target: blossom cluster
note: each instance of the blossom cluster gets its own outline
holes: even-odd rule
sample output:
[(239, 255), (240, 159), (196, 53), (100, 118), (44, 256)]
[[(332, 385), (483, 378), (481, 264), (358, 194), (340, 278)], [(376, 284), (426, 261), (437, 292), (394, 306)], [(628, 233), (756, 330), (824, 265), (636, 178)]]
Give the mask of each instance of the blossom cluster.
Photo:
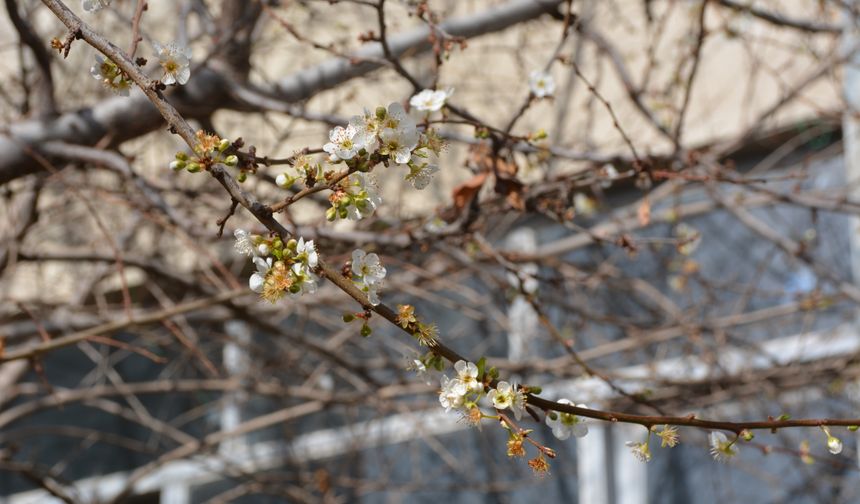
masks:
[[(468, 414), (479, 407), (479, 402), (485, 395), (485, 388), (484, 378), (477, 364), (460, 360), (453, 365), (457, 375), (453, 379), (444, 374), (441, 378), (441, 388), (439, 394), (439, 402), (446, 411), (461, 410)], [(511, 412), (516, 420), (521, 420), (526, 410), (526, 397), (522, 388), (515, 383), (500, 381), (486, 392), (486, 400), (498, 411), (507, 410)], [(557, 439), (567, 439), (572, 435), (579, 437), (585, 436), (588, 431), (584, 418), (570, 413), (549, 411), (545, 420)], [(575, 404), (565, 398), (558, 401), (563, 404)], [(576, 404), (580, 408), (588, 408), (582, 404)]]
[[(434, 159), (442, 149), (442, 142), (432, 130), (419, 131), (416, 119), (409, 114), (400, 103), (394, 102), (387, 107), (378, 107), (372, 112), (366, 110), (362, 115), (353, 116), (346, 126), (336, 126), (329, 132), (329, 141), (323, 147), (331, 163), (345, 163), (352, 172), (337, 184), (330, 199), (332, 205), (325, 215), (329, 220), (344, 219), (358, 220), (372, 214), (381, 202), (372, 179), (366, 174), (379, 164), (406, 168), (408, 172), (404, 178), (419, 190), (426, 188), (439, 168)], [(447, 92), (421, 92), (410, 101), (415, 103), (413, 110), (426, 112), (438, 110), (448, 96)], [(291, 185), (297, 178), (283, 174), (281, 187)]]
[(312, 240), (306, 241), (302, 238), (289, 240), (286, 244), (278, 237), (270, 238), (253, 234), (238, 228), (234, 233), (236, 240), (235, 248), (240, 253), (251, 257), (257, 269), (249, 279), (249, 287), (264, 299), (274, 302), (289, 294), (294, 298), (306, 293), (312, 294), (316, 291), (319, 279), (314, 272), (319, 263), (318, 253)]
[(372, 175), (359, 172), (348, 175), (335, 186), (329, 199), (332, 206), (325, 211), (327, 220), (332, 221), (338, 218), (345, 218), (356, 221), (369, 216), (381, 205), (382, 200), (375, 179)]
[(358, 249), (352, 253), (351, 271), (353, 276), (353, 283), (366, 294), (370, 303), (375, 306), (380, 303), (377, 290), (382, 286), (383, 280), (387, 272), (386, 268), (382, 265), (377, 254), (373, 253), (368, 254), (364, 250)]
[[(190, 172), (195, 173), (200, 171), (214, 163), (224, 163), (225, 165), (233, 167), (237, 165), (239, 160), (235, 154), (227, 154), (232, 145), (230, 140), (221, 138), (217, 135), (213, 134), (208, 134), (200, 130), (195, 133), (198, 141), (194, 148), (195, 157), (191, 158), (184, 152), (180, 152), (176, 153), (175, 158), (169, 165), (172, 170), (179, 171), (186, 169)], [(239, 181), (244, 181), (244, 172), (240, 174)]]

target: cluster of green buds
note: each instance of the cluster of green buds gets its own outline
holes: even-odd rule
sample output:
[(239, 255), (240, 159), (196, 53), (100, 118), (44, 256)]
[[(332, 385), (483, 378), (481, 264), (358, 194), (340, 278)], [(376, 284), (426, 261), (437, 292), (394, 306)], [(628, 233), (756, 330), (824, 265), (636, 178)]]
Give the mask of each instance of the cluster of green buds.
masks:
[[(232, 145), (231, 141), (227, 139), (221, 139), (218, 135), (205, 133), (201, 129), (195, 133), (198, 141), (194, 148), (194, 156), (190, 156), (184, 152), (176, 152), (175, 159), (170, 164), (170, 168), (175, 171), (187, 170), (192, 173), (199, 172), (217, 163), (222, 163), (231, 167), (238, 166), (239, 158), (234, 154), (227, 154)], [(238, 180), (243, 183), (247, 175), (243, 172), (239, 174)]]
[(329, 198), (331, 206), (326, 212), (326, 219), (330, 221), (337, 219), (359, 220), (372, 214), (381, 203), (381, 199), (375, 182), (371, 176), (360, 172), (350, 174), (337, 184)]

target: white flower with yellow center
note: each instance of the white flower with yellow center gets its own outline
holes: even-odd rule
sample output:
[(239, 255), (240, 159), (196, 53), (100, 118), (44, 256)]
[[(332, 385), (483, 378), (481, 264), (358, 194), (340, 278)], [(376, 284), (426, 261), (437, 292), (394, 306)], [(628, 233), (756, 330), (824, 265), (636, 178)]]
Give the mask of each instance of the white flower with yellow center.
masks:
[(187, 83), (190, 77), (190, 63), (192, 56), (192, 52), (190, 48), (181, 46), (175, 43), (170, 43), (166, 45), (162, 45), (153, 41), (153, 46), (160, 64), (164, 73), (160, 81), (166, 85), (178, 84), (183, 85)]
[(487, 396), (495, 408), (500, 410), (509, 409), (514, 413), (516, 419), (520, 420), (525, 410), (525, 397), (517, 388), (516, 384), (513, 384), (503, 381), (498, 383), (497, 387), (489, 391)]
[[(585, 418), (573, 414), (562, 412), (552, 412), (546, 416), (546, 424), (551, 427), (554, 436), (560, 440), (564, 440), (569, 438), (571, 434), (577, 437), (584, 437), (588, 432), (588, 428), (585, 422)], [(572, 401), (565, 399), (561, 399), (557, 401), (561, 404), (573, 405)], [(577, 404), (576, 407), (582, 408), (586, 408), (585, 404)]]
[(714, 431), (709, 434), (710, 451), (714, 459), (718, 461), (725, 461), (737, 455), (738, 451), (734, 441), (729, 441), (724, 433), (718, 431)]
[(364, 147), (365, 143), (364, 135), (354, 124), (350, 124), (345, 127), (337, 126), (331, 130), (329, 135), (330, 141), (323, 146), (323, 150), (329, 154), (332, 160), (347, 160), (351, 159)]
[(483, 390), (483, 384), (477, 380), (478, 376), (478, 367), (473, 363), (460, 360), (455, 363), (454, 367), (458, 375), (457, 379), (461, 382), (466, 392), (479, 392)]
[(446, 90), (434, 90), (426, 89), (413, 96), (410, 100), (410, 106), (417, 110), (431, 112), (440, 110), (453, 92), (453, 88), (449, 88)]
[(540, 98), (548, 97), (553, 95), (555, 91), (555, 83), (552, 77), (549, 73), (540, 70), (536, 70), (531, 72), (529, 79), (530, 90), (535, 97)]

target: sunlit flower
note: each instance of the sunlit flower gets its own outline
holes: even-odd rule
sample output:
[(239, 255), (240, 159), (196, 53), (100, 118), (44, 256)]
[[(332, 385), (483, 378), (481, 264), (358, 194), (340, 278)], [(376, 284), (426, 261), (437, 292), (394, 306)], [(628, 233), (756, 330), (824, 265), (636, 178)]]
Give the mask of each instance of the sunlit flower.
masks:
[(313, 240), (306, 241), (301, 236), (298, 240), (296, 247), (296, 260), (299, 261), (311, 270), (315, 269), (318, 265), (319, 259)]
[(349, 123), (356, 131), (356, 137), (364, 139), (363, 147), (368, 154), (374, 153), (379, 148), (379, 142), (377, 136), (380, 129), (380, 124), (379, 120), (374, 114), (369, 111), (365, 110), (364, 115), (357, 115), (350, 118)]
[(734, 442), (735, 441), (729, 441), (724, 433), (718, 431), (714, 431), (709, 434), (710, 447), (710, 451), (714, 459), (720, 461), (726, 461), (738, 454), (738, 449)]
[(361, 249), (355, 249), (352, 254), (352, 262), (351, 267), (353, 274), (361, 278), (362, 281), (367, 284), (377, 284), (381, 282), (387, 274), (387, 270), (381, 263), (379, 257), (376, 253), (372, 253), (368, 254)]
[(153, 46), (156, 52), (156, 55), (163, 70), (164, 74), (160, 81), (166, 85), (171, 85), (177, 83), (181, 85), (186, 84), (190, 77), (190, 63), (192, 56), (192, 52), (190, 48), (173, 43), (162, 45), (153, 41)]
[(489, 391), (487, 396), (495, 408), (500, 410), (509, 408), (514, 414), (516, 419), (519, 420), (525, 411), (525, 398), (523, 394), (516, 386), (504, 381), (498, 383), (497, 387)]
[(450, 97), (453, 92), (453, 87), (446, 90), (434, 90), (426, 89), (413, 96), (410, 100), (411, 107), (421, 111), (438, 111), (443, 107), (448, 97)]
[(413, 119), (408, 115), (400, 104), (395, 102), (389, 105), (386, 117), (382, 124), (383, 128), (379, 134), (381, 142), (380, 152), (389, 156), (394, 159), (396, 163), (405, 164), (410, 162), (412, 151), (417, 147), (420, 137), (417, 127)]
[(297, 297), (305, 293), (312, 294), (316, 292), (319, 279), (314, 273), (310, 271), (306, 264), (301, 262), (295, 262), (291, 269), (291, 281), (288, 287), (290, 293), (292, 297)]
[(434, 174), (439, 171), (439, 166), (429, 160), (429, 155), (422, 150), (415, 150), (411, 156), (409, 163), (400, 166), (406, 166), (411, 172), (404, 178), (411, 183), (415, 189), (422, 190), (428, 186), (432, 179)]
[[(569, 438), (571, 434), (577, 437), (584, 437), (588, 432), (588, 428), (585, 424), (586, 419), (573, 414), (562, 412), (552, 412), (546, 416), (546, 424), (551, 427), (554, 436), (560, 440), (564, 440)], [(574, 403), (567, 399), (559, 399), (558, 403), (573, 405)], [(583, 408), (588, 408), (583, 404), (577, 404), (576, 407)]]
[(254, 257), (253, 261), (257, 268), (256, 272), (252, 274), (249, 280), (249, 286), (253, 292), (262, 293), (267, 273), (272, 266), (272, 258), (265, 259), (258, 257)]
[(439, 397), (440, 404), (448, 411), (462, 407), (465, 401), (465, 387), (463, 387), (460, 381), (456, 379), (449, 379), (447, 376), (443, 375), (441, 379), (441, 389)]
[(345, 192), (348, 194), (348, 202), (345, 208), (347, 218), (351, 220), (356, 220), (372, 215), (376, 208), (381, 204), (382, 200), (378, 193), (378, 189), (372, 176), (359, 172), (351, 174), (348, 178), (348, 185)]
[(555, 93), (555, 83), (552, 77), (549, 73), (540, 70), (536, 70), (531, 72), (529, 79), (530, 90), (535, 97), (540, 98), (551, 96)]
[(323, 146), (323, 150), (329, 154), (333, 160), (347, 160), (351, 159), (364, 147), (365, 141), (362, 131), (356, 128), (353, 124), (349, 124), (346, 128), (337, 126), (331, 130), (329, 135), (330, 141)]
[(454, 367), (458, 375), (458, 379), (464, 386), (467, 392), (479, 392), (483, 390), (483, 384), (477, 380), (478, 374), (478, 367), (473, 363), (460, 360), (455, 363)]

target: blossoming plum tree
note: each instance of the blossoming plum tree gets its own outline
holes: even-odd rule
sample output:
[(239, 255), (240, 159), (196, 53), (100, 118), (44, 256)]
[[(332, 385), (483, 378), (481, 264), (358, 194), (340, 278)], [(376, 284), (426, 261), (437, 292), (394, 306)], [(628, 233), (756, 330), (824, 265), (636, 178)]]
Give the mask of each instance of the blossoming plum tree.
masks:
[[(440, 408), (460, 415), (466, 424), (503, 433), (509, 457), (530, 456), (527, 465), (541, 475), (549, 471), (560, 441), (583, 437), (598, 422), (642, 425), (646, 440), (628, 442), (633, 457), (648, 463), (653, 457), (652, 436), (664, 449), (688, 442), (719, 461), (742, 457), (740, 445), (759, 446), (753, 431), (780, 432), (793, 428), (822, 429), (827, 452), (842, 453), (846, 431), (856, 431), (857, 415), (793, 419), (786, 414), (749, 421), (665, 412), (659, 390), (641, 388), (593, 366), (570, 335), (574, 326), (556, 327), (557, 310), (579, 312), (580, 324), (620, 328), (630, 338), (612, 344), (634, 351), (644, 330), (655, 324), (642, 318), (657, 311), (661, 333), (641, 338), (642, 347), (676, 338), (676, 333), (699, 336), (773, 314), (709, 316), (700, 324), (692, 307), (681, 308), (671, 295), (635, 275), (629, 275), (608, 255), (604, 266), (582, 266), (562, 255), (592, 244), (633, 259), (647, 248), (664, 267), (667, 290), (688, 294), (693, 284), (720, 300), (731, 288), (705, 277), (697, 258), (709, 237), (691, 223), (693, 217), (720, 208), (818, 277), (818, 283), (780, 313), (810, 313), (860, 301), (855, 287), (839, 279), (817, 254), (815, 231), (785, 238), (742, 206), (786, 203), (817, 216), (818, 212), (857, 213), (851, 193), (800, 193), (766, 184), (803, 179), (806, 173), (763, 179), (737, 170), (726, 157), (736, 150), (712, 144), (699, 150), (683, 135), (704, 44), (717, 31), (733, 34), (733, 15), (815, 39), (809, 52), (827, 63), (816, 76), (827, 75), (839, 62), (825, 59), (823, 47), (841, 32), (830, 20), (839, 3), (822, 2), (817, 22), (801, 21), (730, 1), (694, 2), (687, 15), (690, 49), (682, 52), (664, 96), (648, 86), (660, 78), (659, 28), (654, 28), (643, 83), (635, 82), (622, 54), (598, 31), (593, 2), (518, 0), (485, 15), (498, 21), (494, 26), (546, 15), (557, 42), (547, 60), (521, 68), (520, 102), (506, 121), (482, 119), (469, 100), (469, 80), (461, 84), (442, 73), (457, 50), (467, 52), (466, 36), (478, 35), (467, 29), (460, 36), (445, 24), (431, 2), (399, 2), (397, 12), (409, 14), (423, 23), (413, 50), (431, 50), (433, 77), (424, 78), (403, 63), (408, 48), (389, 33), (392, 8), (386, 0), (332, 2), (374, 13), (376, 26), (359, 37), (377, 51), (349, 55), (298, 30), (269, 2), (225, 1), (216, 22), (204, 16), (216, 36), (207, 44), (184, 35), (163, 45), (140, 35), (148, 1), (125, 2), (133, 5), (131, 51), (120, 49), (116, 36), (100, 28), (123, 1), (80, 1), (80, 12), (62, 0), (41, 1), (69, 33), (50, 44), (63, 56), (83, 51), (96, 60), (89, 73), (105, 88), (129, 102), (112, 107), (147, 106), (158, 113), (150, 123), (166, 126), (186, 145), (171, 154), (159, 153), (172, 178), (159, 187), (135, 174), (132, 156), (111, 154), (125, 133), (80, 148), (35, 134), (29, 155), (51, 173), (56, 159), (76, 159), (109, 166), (137, 187), (147, 206), (140, 215), (182, 235), (195, 260), (210, 261), (205, 289), (177, 274), (163, 275), (205, 293), (216, 285), (222, 292), (208, 292), (272, 331), (272, 324), (257, 320), (297, 306), (319, 312), (318, 324), (343, 328), (361, 319), (361, 329), (352, 333), (373, 336), (373, 327), (395, 329), (409, 338), (408, 367), (430, 382)], [(499, 269), (509, 299), (523, 299), (560, 355), (518, 365), (458, 344), (417, 300), (408, 302), (392, 277), (411, 269), (430, 271), (430, 265), (409, 265), (418, 252), (436, 249), (480, 275), (490, 275), (484, 265)], [(343, 108), (363, 112), (347, 117), (312, 113), (285, 98), (289, 81), (265, 90), (248, 78), (256, 27), (262, 18), (272, 20), (298, 42), (337, 58), (314, 84), (321, 89), (372, 67), (384, 66), (410, 88), (375, 104), (346, 99)], [(217, 127), (209, 99), (244, 113), (269, 110), (324, 122), (328, 134), (302, 146), (286, 158), (261, 151), (253, 129)], [(501, 251), (488, 237), (495, 215), (538, 215), (575, 234), (577, 242), (559, 241), (558, 251)], [(592, 138), (564, 146), (549, 124), (531, 111), (559, 114), (560, 129), (576, 85), (582, 86), (582, 107), (609, 125), (606, 130), (619, 140), (613, 155), (599, 154)], [(107, 330), (99, 328), (3, 350), (0, 345), (0, 364), (22, 361), (41, 374), (40, 357), (68, 345), (101, 342), (160, 361), (161, 357), (139, 344), (93, 339)], [(572, 280), (582, 291), (612, 286), (644, 298), (642, 312), (595, 314), (552, 294)], [(541, 380), (571, 372), (597, 379), (626, 410), (571, 395), (553, 400), (544, 394)], [(384, 187), (396, 182), (406, 199), (447, 187), (451, 205), (421, 221), (397, 214)], [(159, 287), (149, 286), (165, 312), (152, 316), (180, 339), (203, 371), (218, 375), (208, 356), (169, 318), (183, 312)], [(107, 224), (95, 216), (119, 266), (125, 327), (142, 325), (143, 316), (132, 301), (121, 252), (134, 236), (112, 237)], [(331, 360), (347, 379), (380, 385), (363, 364), (353, 365), (339, 344), (302, 341), (302, 345)], [(593, 56), (613, 68), (624, 91), (610, 98), (597, 73), (584, 70), (579, 48), (570, 49), (572, 38), (592, 45)], [(198, 239), (208, 235), (216, 248), (227, 240), (222, 234), (229, 225), (234, 235), (233, 250), (244, 262), (239, 281)], [(467, 179), (452, 189), (442, 184), (454, 146), (468, 146)], [(631, 211), (600, 222), (613, 189), (641, 196)], [(230, 210), (217, 220), (218, 231), (183, 225), (214, 202)], [(631, 135), (639, 130), (620, 115), (620, 101), (662, 141), (662, 151)], [(464, 283), (456, 288), (472, 290), (451, 265), (419, 276)], [(823, 120), (799, 133), (804, 143), (834, 129)], [(648, 14), (650, 24), (681, 16), (670, 5)], [(402, 348), (403, 341), (357, 338), (358, 352), (382, 341), (391, 348)], [(668, 224), (668, 236), (634, 235), (657, 221)], [(683, 204), (682, 191), (701, 188), (711, 199)], [(157, 459), (162, 461), (185, 455), (188, 434), (172, 434), (184, 444)], [(321, 310), (323, 299), (340, 293), (337, 318)], [(769, 295), (754, 285), (735, 298), (740, 309), (754, 295)], [(303, 385), (290, 393), (305, 394), (309, 411), (324, 407)], [(254, 292), (259, 299), (251, 308), (234, 306), (233, 299)], [(131, 492), (135, 482), (158, 463), (134, 471), (123, 491)], [(152, 62), (135, 56), (139, 40), (146, 40)], [(557, 170), (558, 162), (583, 164), (566, 173)], [(356, 401), (332, 391), (326, 401)], [(309, 208), (312, 216), (296, 220), (297, 208)], [(0, 263), (27, 256), (12, 250)], [(525, 120), (537, 121), (537, 128), (519, 128)], [(690, 389), (716, 386), (711, 383), (689, 383)], [(657, 201), (674, 199), (658, 214)], [(801, 89), (776, 105), (778, 109), (802, 92)], [(195, 183), (174, 195), (172, 187)], [(254, 218), (241, 226), (229, 220)]]

